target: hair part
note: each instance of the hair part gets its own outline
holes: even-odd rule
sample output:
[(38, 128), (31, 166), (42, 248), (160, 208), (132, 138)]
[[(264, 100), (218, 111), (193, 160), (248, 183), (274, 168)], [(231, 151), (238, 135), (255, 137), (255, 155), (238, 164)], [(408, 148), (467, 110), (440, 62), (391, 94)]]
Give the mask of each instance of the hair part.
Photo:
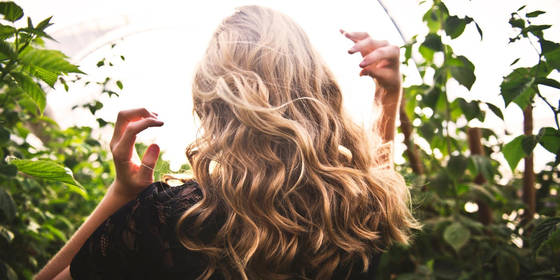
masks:
[(377, 144), (343, 112), (341, 91), (329, 69), (312, 47), (304, 31), (287, 16), (269, 9), (255, 6), (240, 7), (218, 27), (195, 74), (192, 92), (195, 112), (201, 122), (201, 136), (187, 148), (187, 154), (204, 198), (185, 212), (179, 220), (177, 228), (179, 239), (186, 248), (200, 252), (207, 258), (208, 268), (199, 278), (207, 279), (217, 271), (229, 279), (254, 279), (330, 278), (340, 266), (350, 268), (359, 263), (363, 272), (368, 268), (371, 257), (393, 242), (408, 243), (410, 227), (418, 227), (408, 206), (409, 194), (403, 178), (393, 170), (379, 168), (378, 156), (375, 151)]

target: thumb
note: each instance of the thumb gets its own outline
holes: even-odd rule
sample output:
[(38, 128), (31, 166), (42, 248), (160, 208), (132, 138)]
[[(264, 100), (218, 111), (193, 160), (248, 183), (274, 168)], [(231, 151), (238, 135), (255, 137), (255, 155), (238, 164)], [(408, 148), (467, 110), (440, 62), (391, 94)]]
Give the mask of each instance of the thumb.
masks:
[(159, 146), (156, 144), (151, 144), (147, 149), (143, 156), (142, 160), (142, 164), (140, 170), (140, 178), (152, 181), (153, 179), (154, 168), (157, 162), (159, 156), (160, 150)]

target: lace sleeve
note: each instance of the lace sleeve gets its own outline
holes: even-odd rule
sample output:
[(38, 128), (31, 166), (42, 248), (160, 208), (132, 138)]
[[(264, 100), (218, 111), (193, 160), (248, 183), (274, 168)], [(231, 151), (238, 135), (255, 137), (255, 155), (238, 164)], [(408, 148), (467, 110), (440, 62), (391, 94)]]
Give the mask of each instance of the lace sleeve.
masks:
[(179, 244), (175, 235), (175, 225), (178, 218), (184, 211), (201, 199), (202, 195), (194, 181), (178, 187), (170, 187), (163, 183), (158, 182), (151, 185), (147, 188), (134, 200), (125, 205), (100, 225), (84, 244), (72, 261), (70, 268), (72, 279), (161, 279), (162, 275), (176, 270), (178, 262), (183, 268), (187, 264), (196, 262), (188, 251)]
[(376, 154), (376, 158), (377, 168), (382, 169), (386, 169), (390, 170), (393, 169), (393, 145), (392, 141), (380, 145), (377, 149), (375, 153)]

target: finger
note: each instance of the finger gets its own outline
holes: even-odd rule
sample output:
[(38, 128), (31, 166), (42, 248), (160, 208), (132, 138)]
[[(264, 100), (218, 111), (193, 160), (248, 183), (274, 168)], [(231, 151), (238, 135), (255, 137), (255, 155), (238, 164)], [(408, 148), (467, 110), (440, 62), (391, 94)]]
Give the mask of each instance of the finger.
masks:
[(357, 41), (362, 40), (368, 37), (369, 35), (368, 33), (364, 32), (347, 32), (341, 29), (340, 28), (340, 32), (347, 38), (351, 40), (356, 43)]
[(348, 52), (351, 54), (358, 52), (358, 51), (362, 53), (362, 56), (366, 55), (376, 49), (387, 46), (389, 45), (388, 41), (382, 40), (374, 40), (370, 37), (368, 37), (364, 39), (357, 42)]
[(153, 181), (153, 175), (156, 164), (159, 156), (160, 150), (159, 146), (156, 144), (151, 144), (147, 149), (142, 158), (142, 162), (139, 173), (140, 179), (143, 181)]
[(157, 115), (154, 115), (144, 108), (136, 108), (138, 109), (124, 110), (119, 112), (117, 118), (115, 125), (114, 133), (111, 142), (113, 144), (118, 141), (129, 122), (138, 120), (142, 118), (157, 117)]
[(386, 61), (393, 62), (398, 61), (400, 49), (396, 46), (387, 46), (376, 49), (364, 57), (363, 61), (358, 65), (363, 68), (364, 68), (370, 65), (379, 63), (383, 60), (388, 60)]
[(127, 161), (131, 159), (132, 154), (134, 146), (134, 143), (136, 139), (136, 135), (142, 131), (150, 127), (156, 127), (161, 126), (165, 123), (154, 118), (146, 118), (132, 123), (127, 126), (120, 140), (115, 145), (113, 149), (113, 155), (115, 159)]

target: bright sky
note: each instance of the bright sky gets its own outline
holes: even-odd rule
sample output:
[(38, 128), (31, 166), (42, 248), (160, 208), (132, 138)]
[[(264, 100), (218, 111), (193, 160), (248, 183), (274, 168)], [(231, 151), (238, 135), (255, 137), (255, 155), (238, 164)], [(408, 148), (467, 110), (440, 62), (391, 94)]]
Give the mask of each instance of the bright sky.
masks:
[[(275, 8), (294, 18), (307, 32), (316, 49), (321, 53), (337, 77), (345, 96), (345, 104), (357, 122), (367, 124), (371, 115), (371, 102), (374, 88), (371, 79), (359, 76), (359, 55), (349, 56), (346, 51), (353, 45), (338, 33), (339, 29), (368, 31), (373, 37), (385, 39), (402, 46), (402, 41), (385, 13), (376, 1), (170, 1), (120, 1), (104, 0), (88, 1), (60, 0), (54, 1), (22, 0), (16, 2), (24, 8), (25, 13), (37, 22), (49, 16), (54, 15), (49, 33), (61, 43), (48, 46), (63, 49), (93, 80), (103, 80), (107, 75), (123, 82), (124, 88), (120, 98), (102, 98), (105, 106), (97, 115), (108, 120), (115, 120), (118, 110), (139, 107), (146, 107), (158, 113), (165, 123), (164, 127), (144, 132), (138, 137), (141, 142), (159, 144), (175, 168), (186, 161), (183, 150), (196, 135), (196, 125), (192, 117), (190, 86), (194, 67), (204, 51), (208, 40), (218, 23), (237, 6), (254, 3)], [(490, 101), (503, 109), (503, 102), (499, 94), (499, 85), (509, 70), (509, 65), (515, 58), (522, 57), (517, 66), (532, 65), (537, 58), (531, 46), (525, 42), (508, 46), (508, 37), (514, 34), (508, 23), (509, 14), (524, 3), (520, 1), (455, 0), (446, 2), (452, 14), (469, 15), (479, 23), (485, 34), (482, 42), (473, 26), (469, 26), (461, 38), (452, 42), (455, 51), (470, 58), (476, 66), (477, 80), (471, 92), (457, 85), (450, 84), (450, 96)], [(95, 121), (87, 117), (88, 113), (71, 111), (72, 106), (94, 97), (97, 92), (91, 87), (72, 87), (69, 93), (59, 88), (47, 96), (52, 116), (63, 126), (78, 124), (95, 125)], [(385, 0), (387, 6), (407, 36), (425, 32), (421, 17), (427, 8), (426, 4), (419, 6), (417, 0)], [(540, 9), (548, 12), (538, 21), (554, 25), (544, 33), (549, 39), (560, 40), (560, 2), (556, 0), (530, 1), (529, 10)], [(507, 129), (515, 136), (522, 132), (522, 112), (513, 105), (506, 109), (507, 124), (490, 117), (483, 125), (501, 131)], [(541, 103), (535, 111), (536, 128), (553, 125), (552, 113)], [(94, 65), (106, 56), (117, 65), (110, 70), (99, 69)], [(553, 156), (540, 149), (536, 154), (537, 169)], [(419, 75), (412, 69), (402, 69), (408, 77), (407, 83), (419, 83)], [(400, 145), (395, 156), (397, 161), (402, 161)], [(543, 93), (550, 96), (559, 94), (547, 88)], [(120, 54), (125, 55), (127, 61), (118, 63)], [(111, 133), (106, 133), (102, 136), (108, 141)], [(111, 42), (118, 43), (114, 49), (110, 49)]]

